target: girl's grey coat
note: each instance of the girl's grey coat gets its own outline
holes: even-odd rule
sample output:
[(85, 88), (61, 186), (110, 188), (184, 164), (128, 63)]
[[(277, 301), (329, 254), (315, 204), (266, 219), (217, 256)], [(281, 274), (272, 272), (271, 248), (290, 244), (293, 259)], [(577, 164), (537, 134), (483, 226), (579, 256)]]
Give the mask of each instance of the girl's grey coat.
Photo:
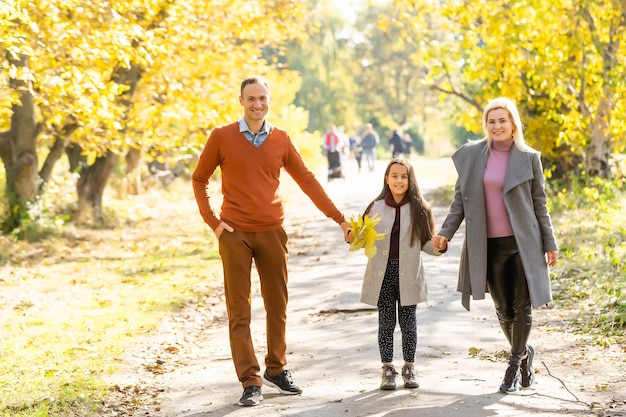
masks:
[[(414, 305), (428, 300), (428, 292), (421, 257), (421, 251), (437, 256), (441, 254), (433, 250), (431, 241), (426, 242), (422, 247), (421, 242), (416, 242), (414, 246), (410, 247), (411, 233), (410, 204), (405, 204), (400, 207), (399, 277), (400, 291), (400, 306)], [(376, 227), (378, 233), (385, 233), (385, 238), (375, 242), (377, 250), (376, 255), (368, 260), (362, 287), (361, 302), (375, 306), (377, 305), (380, 292), (389, 257), (390, 239), (391, 231), (395, 218), (395, 208), (387, 205), (383, 199), (374, 202), (367, 215), (371, 217), (377, 213), (381, 215), (381, 221)]]
[[(527, 280), (532, 306), (536, 307), (552, 302), (550, 280), (545, 255), (547, 251), (558, 250), (550, 217), (547, 210), (543, 170), (538, 153), (521, 151), (512, 145), (504, 183), (504, 201), (512, 227)], [(458, 173), (458, 178), (455, 188), (455, 197), (439, 234), (451, 239), (465, 218), (466, 232), (461, 255), (457, 290), (462, 293), (462, 304), (469, 311), (470, 295), (476, 300), (484, 299), (487, 291), (487, 237), (486, 212), (483, 185), (483, 176), (488, 156), (486, 149), (487, 140), (483, 140), (464, 145), (456, 151), (452, 158)]]

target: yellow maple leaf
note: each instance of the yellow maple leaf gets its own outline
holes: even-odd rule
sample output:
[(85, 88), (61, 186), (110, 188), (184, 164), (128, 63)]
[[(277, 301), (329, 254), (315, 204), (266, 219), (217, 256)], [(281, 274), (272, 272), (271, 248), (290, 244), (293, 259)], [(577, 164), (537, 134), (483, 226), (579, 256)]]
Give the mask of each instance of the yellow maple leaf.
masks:
[(365, 255), (369, 258), (373, 257), (376, 253), (377, 249), (375, 245), (375, 241), (383, 239), (386, 234), (379, 234), (376, 230), (376, 226), (381, 220), (381, 219), (378, 213), (371, 217), (367, 216), (369, 215), (361, 216), (353, 215), (350, 220), (351, 226), (349, 228), (354, 234), (350, 247), (351, 252), (364, 248)]

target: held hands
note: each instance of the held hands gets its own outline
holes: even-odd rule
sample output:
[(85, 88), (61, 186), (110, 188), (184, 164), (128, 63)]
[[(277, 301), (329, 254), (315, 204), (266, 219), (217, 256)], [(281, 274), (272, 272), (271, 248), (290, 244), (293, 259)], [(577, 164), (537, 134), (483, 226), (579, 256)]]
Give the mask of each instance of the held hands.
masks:
[(440, 235), (434, 235), (431, 240), (434, 251), (441, 252), (446, 251), (448, 243), (448, 238), (444, 236)]

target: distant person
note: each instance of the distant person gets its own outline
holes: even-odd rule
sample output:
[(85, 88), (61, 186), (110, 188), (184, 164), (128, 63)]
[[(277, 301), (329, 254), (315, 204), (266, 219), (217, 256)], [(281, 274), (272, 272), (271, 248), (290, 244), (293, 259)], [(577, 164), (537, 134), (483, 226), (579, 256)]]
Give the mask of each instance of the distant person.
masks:
[(337, 178), (343, 178), (343, 160), (345, 159), (344, 152), (347, 147), (346, 143), (347, 139), (340, 129), (333, 125), (331, 125), (329, 129), (325, 132), (323, 140), (322, 147), (327, 158), (328, 164), (328, 179)]
[(361, 140), (362, 153), (367, 163), (370, 172), (374, 171), (376, 158), (376, 147), (379, 145), (380, 141), (378, 133), (373, 129), (373, 125), (369, 122), (365, 127), (365, 132)]
[(343, 168), (346, 162), (345, 162), (349, 157), (350, 153), (350, 149), (349, 138), (345, 131), (345, 126), (341, 125), (337, 127), (337, 131), (339, 136), (341, 145), (340, 152), (340, 157)]
[(404, 152), (404, 143), (400, 134), (398, 130), (394, 130), (392, 136), (389, 140), (389, 148), (392, 153), (392, 158), (402, 157)]
[(341, 125), (337, 127), (337, 132), (339, 136), (341, 145), (341, 152), (346, 156), (349, 152), (349, 140), (348, 136), (345, 132), (345, 126)]
[(520, 117), (516, 105), (509, 99), (499, 98), (489, 102), (483, 113), (484, 139), (463, 145), (452, 157), (458, 174), (453, 202), (439, 234), (433, 238), (433, 248), (443, 251), (465, 218), (466, 228), (460, 264), (458, 289), (462, 292), (462, 304), (469, 311), (470, 296), (477, 300), (484, 299), (486, 290), (491, 294), (501, 328), (510, 345), (511, 351), (509, 363), (499, 390), (503, 393), (513, 393), (519, 388), (532, 386), (535, 376), (532, 366), (535, 351), (528, 341), (532, 323), (532, 308), (552, 302), (551, 288), (548, 269), (557, 263), (558, 249), (546, 203), (547, 199), (544, 188), (544, 175), (539, 153), (525, 144)]
[(382, 364), (382, 373), (381, 390), (396, 390), (395, 377), (397, 373), (393, 364), (394, 336), (397, 318), (402, 334), (402, 350), (404, 362), (401, 372), (405, 388), (418, 388), (419, 384), (414, 364), (417, 346), (417, 331), (416, 304), (427, 301), (428, 294), (421, 257), (422, 250), (431, 255), (439, 256), (439, 252), (433, 250), (431, 241), (434, 231), (435, 224), (431, 209), (419, 190), (412, 165), (405, 159), (392, 159), (386, 168), (382, 192), (367, 206), (363, 214), (371, 217), (378, 215), (382, 218), (377, 226), (378, 233), (385, 233), (385, 238), (375, 242), (377, 250), (375, 255), (368, 260), (363, 283), (361, 301), (367, 304), (377, 306), (379, 316), (378, 337), (379, 348)]
[(413, 141), (409, 133), (407, 131), (403, 136), (403, 150), (404, 154), (407, 159), (410, 157), (412, 146), (413, 148)]
[[(295, 395), (303, 392), (293, 381), (290, 371), (286, 369), (286, 312), (288, 296), (287, 283), (288, 237), (283, 227), (283, 204), (278, 192), (280, 171), (284, 168), (321, 211), (340, 225), (347, 241), (349, 224), (328, 196), (311, 171), (306, 165), (287, 132), (268, 123), (265, 119), (270, 103), (270, 85), (264, 77), (251, 76), (241, 83), (239, 100), (245, 115), (236, 122), (216, 128), (210, 134), (192, 177), (194, 193), (203, 220), (214, 232), (218, 240), (224, 275), (224, 288), (229, 324), (230, 347), (237, 376), (244, 389), (238, 405), (247, 406), (258, 405), (263, 398), (261, 388), (262, 383), (278, 389), (281, 394)], [(266, 314), (267, 352), (265, 356), (266, 369), (261, 378), (250, 330), (251, 312), (251, 268), (253, 259), (259, 276)], [(206, 187), (217, 167), (221, 167), (221, 178), (223, 201), (219, 218), (214, 213)]]
[(331, 125), (328, 130), (324, 134), (322, 146), (325, 153), (336, 151), (340, 153), (345, 155), (347, 152), (349, 147), (348, 138), (344, 131), (345, 130), (343, 126), (339, 126)]
[(358, 172), (362, 171), (361, 170), (362, 152), (362, 148), (359, 140), (355, 132), (353, 132), (349, 137), (350, 158), (355, 160), (358, 168)]

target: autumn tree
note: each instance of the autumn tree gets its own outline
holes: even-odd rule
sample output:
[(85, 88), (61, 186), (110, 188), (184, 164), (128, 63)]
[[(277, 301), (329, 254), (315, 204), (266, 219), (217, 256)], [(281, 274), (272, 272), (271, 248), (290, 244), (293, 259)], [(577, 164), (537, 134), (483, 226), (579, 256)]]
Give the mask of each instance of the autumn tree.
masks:
[(530, 0), (518, 1), (500, 0), (492, 2), (486, 7), (484, 1), (467, 0), (462, 2), (434, 2), (428, 1), (396, 2), (397, 7), (405, 11), (413, 9), (418, 13), (405, 13), (401, 24), (423, 24), (423, 15), (431, 16), (426, 36), (412, 41), (428, 43), (414, 58), (429, 67), (429, 85), (440, 93), (457, 97), (466, 104), (458, 114), (458, 123), (474, 131), (480, 131), (480, 114), (486, 102), (497, 96), (507, 96), (517, 101), (526, 123), (528, 141), (561, 168), (562, 172), (576, 170), (581, 161), (587, 174), (607, 178), (611, 176), (611, 154), (625, 151), (624, 101), (626, 84), (624, 77), (624, 42), (626, 23), (626, 5), (620, 1), (566, 1)]
[[(297, 37), (296, 26), (302, 10), (297, 1), (222, 1), (112, 0), (99, 1), (79, 0), (39, 0), (35, 2), (12, 1), (0, 7), (0, 43), (7, 52), (7, 60), (0, 67), (0, 78), (7, 81), (0, 111), (13, 118), (0, 139), (0, 153), (5, 167), (8, 193), (17, 188), (30, 192), (18, 192), (11, 207), (22, 214), (34, 197), (32, 190), (45, 191), (45, 185), (54, 171), (55, 164), (64, 153), (71, 157), (70, 166), (80, 174), (77, 186), (79, 214), (90, 207), (95, 209), (96, 219), (102, 219), (102, 193), (112, 170), (121, 155), (157, 146), (165, 151), (203, 144), (208, 130), (237, 116), (239, 104), (231, 98), (242, 78), (252, 73), (275, 74), (268, 62), (261, 57), (263, 49)], [(38, 150), (48, 154), (39, 173), (36, 158)], [(13, 229), (19, 222), (20, 216), (13, 216), (6, 226)], [(33, 157), (19, 160), (25, 146)], [(273, 25), (258, 25), (262, 21), (273, 21)], [(26, 166), (33, 167), (27, 176)]]
[(36, 141), (39, 131), (35, 115), (35, 104), (32, 77), (29, 67), (29, 57), (26, 42), (18, 35), (26, 16), (14, 0), (0, 4), (0, 35), (3, 40), (2, 45), (6, 60), (4, 65), (0, 66), (0, 79), (5, 83), (1, 88), (0, 113), (3, 117), (0, 121), (3, 132), (0, 135), (0, 156), (4, 164), (7, 182), (6, 193), (8, 204), (7, 222), (11, 226), (17, 223), (24, 212), (22, 208), (25, 203), (34, 199), (37, 193), (38, 178), (37, 174), (38, 164)]

